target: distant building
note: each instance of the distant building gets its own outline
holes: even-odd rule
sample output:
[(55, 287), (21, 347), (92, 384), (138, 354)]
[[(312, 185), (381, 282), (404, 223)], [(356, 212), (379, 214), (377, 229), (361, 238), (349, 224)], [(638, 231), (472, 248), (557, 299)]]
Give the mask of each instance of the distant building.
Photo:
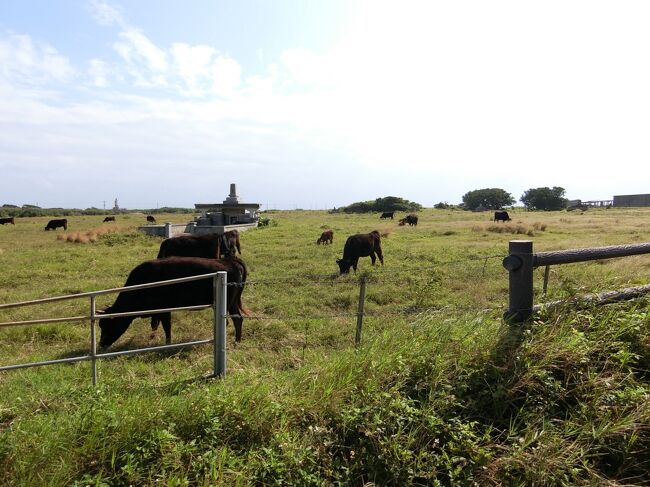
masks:
[(638, 194), (636, 195), (619, 195), (613, 197), (613, 207), (650, 207), (650, 194)]
[(260, 208), (260, 204), (256, 203), (245, 203), (241, 201), (236, 191), (236, 186), (233, 182), (230, 186), (230, 195), (221, 203), (199, 203), (195, 204), (195, 208), (201, 211), (201, 215), (197, 220), (197, 227), (208, 226), (252, 225), (257, 226), (257, 222), (258, 218), (257, 213)]
[(258, 212), (261, 204), (255, 203), (242, 203), (236, 191), (236, 186), (233, 182), (230, 186), (230, 195), (221, 203), (195, 203), (195, 209), (200, 210), (201, 215), (193, 221), (181, 224), (175, 224), (169, 223), (139, 227), (139, 230), (149, 235), (155, 235), (162, 236), (167, 238), (184, 234), (222, 234), (231, 230), (244, 231), (258, 226)]

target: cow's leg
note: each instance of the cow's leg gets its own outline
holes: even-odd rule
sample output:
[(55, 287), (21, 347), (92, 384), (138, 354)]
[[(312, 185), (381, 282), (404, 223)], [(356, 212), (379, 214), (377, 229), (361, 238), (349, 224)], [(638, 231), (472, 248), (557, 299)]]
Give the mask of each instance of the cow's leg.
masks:
[(384, 263), (382, 251), (380, 246), (375, 247), (375, 251), (383, 267)]
[(152, 316), (151, 317), (151, 332), (149, 337), (152, 341), (155, 338), (157, 333), (158, 327), (160, 323), (160, 316), (158, 315), (154, 315)]
[(171, 313), (162, 313), (160, 316), (160, 320), (162, 324), (165, 335), (165, 342), (168, 346), (172, 342), (171, 331)]
[(352, 266), (354, 270), (355, 274), (357, 270), (358, 258), (352, 261)]
[(372, 265), (375, 265), (376, 259), (375, 255), (376, 254), (372, 253), (370, 255)]
[(231, 316), (232, 321), (235, 329), (235, 342), (241, 342), (242, 337), (242, 333), (243, 319), (241, 316), (237, 317), (235, 316)]

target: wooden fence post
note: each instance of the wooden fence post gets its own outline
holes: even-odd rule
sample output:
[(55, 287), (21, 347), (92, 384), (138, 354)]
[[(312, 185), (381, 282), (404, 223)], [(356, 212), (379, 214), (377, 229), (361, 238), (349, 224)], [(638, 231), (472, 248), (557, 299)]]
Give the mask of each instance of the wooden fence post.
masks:
[(528, 240), (513, 240), (509, 242), (509, 254), (503, 261), (503, 265), (509, 272), (509, 308), (503, 317), (509, 322), (515, 324), (520, 324), (524, 322), (531, 316), (533, 309), (533, 242)]

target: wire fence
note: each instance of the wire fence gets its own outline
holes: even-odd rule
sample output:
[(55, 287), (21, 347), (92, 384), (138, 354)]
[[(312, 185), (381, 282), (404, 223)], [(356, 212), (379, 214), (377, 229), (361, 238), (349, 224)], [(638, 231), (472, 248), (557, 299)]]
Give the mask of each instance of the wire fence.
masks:
[[(450, 319), (465, 315), (476, 317), (501, 317), (508, 307), (504, 292), (505, 272), (502, 266), (503, 255), (488, 254), (433, 262), (423, 265), (392, 267), (364, 266), (359, 273), (342, 276), (335, 274), (301, 274), (265, 277), (250, 280), (245, 283), (244, 302), (253, 304), (254, 311), (246, 315), (223, 315), (230, 318), (241, 318), (259, 323), (285, 322), (302, 336), (303, 360), (306, 348), (315, 342), (309, 338), (323, 332), (313, 322), (334, 322), (343, 324), (344, 330), (340, 332), (350, 339), (349, 346), (358, 345), (369, 336), (367, 331), (378, 334), (387, 324), (382, 319), (403, 319), (415, 329), (421, 323), (440, 318)], [(37, 324), (41, 321), (55, 321), (56, 325), (88, 316), (73, 316), (30, 321)], [(0, 311), (6, 313), (10, 305), (0, 305)], [(367, 330), (363, 327), (370, 321), (375, 327)], [(309, 286), (315, 286), (322, 290), (309, 292)], [(496, 274), (503, 275), (503, 282), (494, 278)], [(66, 311), (74, 312), (74, 306), (67, 306)], [(237, 283), (226, 283), (230, 287), (242, 285)], [(21, 316), (21, 310), (17, 309), (15, 318)], [(151, 350), (169, 348), (164, 346), (151, 348)], [(469, 336), (479, 324), (464, 335)], [(99, 290), (92, 294), (104, 294)], [(56, 298), (43, 300), (53, 302)], [(90, 356), (99, 356), (92, 352)]]

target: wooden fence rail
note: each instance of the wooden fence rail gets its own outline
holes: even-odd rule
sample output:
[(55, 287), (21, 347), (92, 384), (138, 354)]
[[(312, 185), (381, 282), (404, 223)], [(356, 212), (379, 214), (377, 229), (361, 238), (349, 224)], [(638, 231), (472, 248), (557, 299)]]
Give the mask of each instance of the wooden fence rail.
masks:
[[(544, 288), (546, 290), (549, 266), (645, 254), (650, 254), (650, 242), (631, 245), (624, 245), (542, 252), (538, 253), (533, 253), (533, 242), (528, 240), (514, 240), (509, 242), (509, 254), (503, 261), (503, 265), (509, 272), (509, 306), (504, 318), (512, 323), (522, 323), (528, 319), (538, 307), (534, 306), (533, 272), (536, 267), (546, 266)], [(596, 299), (591, 302), (609, 302), (619, 299), (624, 299), (628, 296), (637, 296), (650, 291), (648, 285), (637, 288), (632, 288), (617, 292), (607, 292), (607, 299)]]

